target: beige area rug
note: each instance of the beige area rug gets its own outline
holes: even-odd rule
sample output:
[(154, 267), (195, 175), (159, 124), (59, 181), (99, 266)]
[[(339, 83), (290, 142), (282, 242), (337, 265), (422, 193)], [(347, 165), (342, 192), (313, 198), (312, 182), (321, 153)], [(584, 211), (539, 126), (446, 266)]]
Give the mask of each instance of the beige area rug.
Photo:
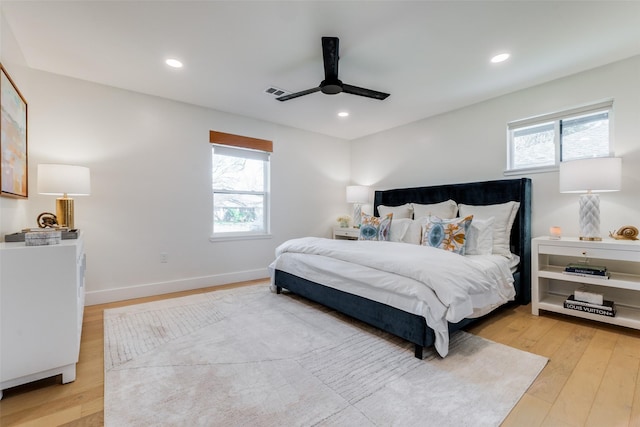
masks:
[(496, 426), (500, 424), (547, 363), (547, 359), (461, 332), (452, 335), (449, 355), (444, 360), (428, 349), (424, 360), (415, 359), (411, 344), (290, 294), (274, 295), (266, 284), (208, 293), (114, 309), (105, 310), (105, 425), (113, 426)]

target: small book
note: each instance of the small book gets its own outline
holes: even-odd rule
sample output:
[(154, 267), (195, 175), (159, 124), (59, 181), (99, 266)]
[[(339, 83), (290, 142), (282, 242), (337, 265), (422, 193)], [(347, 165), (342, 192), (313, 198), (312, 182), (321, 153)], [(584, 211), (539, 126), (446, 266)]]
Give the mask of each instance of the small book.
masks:
[(585, 263), (577, 262), (579, 263), (573, 262), (569, 264), (568, 263), (566, 269), (577, 270), (602, 271), (607, 271), (607, 267), (606, 267), (602, 265), (596, 265)]
[(564, 308), (595, 314), (611, 317), (614, 317), (616, 313), (616, 309), (614, 301), (604, 300), (603, 305), (598, 305), (580, 301), (576, 301), (573, 296), (569, 296), (564, 303)]
[(565, 267), (565, 271), (572, 272), (577, 272), (586, 274), (603, 275), (607, 274), (607, 266), (602, 266), (594, 265), (586, 263), (570, 263)]
[(578, 276), (587, 277), (595, 277), (601, 279), (610, 279), (610, 275), (607, 271), (603, 274), (599, 274), (587, 273), (572, 271), (563, 271), (563, 274)]

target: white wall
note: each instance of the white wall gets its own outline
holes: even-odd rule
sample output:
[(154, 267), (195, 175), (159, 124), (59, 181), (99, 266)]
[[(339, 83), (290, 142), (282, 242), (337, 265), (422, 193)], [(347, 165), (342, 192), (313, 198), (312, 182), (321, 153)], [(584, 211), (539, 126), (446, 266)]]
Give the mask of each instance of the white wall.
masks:
[[(506, 164), (506, 124), (514, 120), (552, 112), (608, 98), (614, 98), (614, 153), (623, 158), (623, 185), (621, 193), (601, 193), (601, 230), (603, 235), (623, 225), (634, 225), (640, 227), (640, 94), (640, 55), (626, 60), (507, 95), (434, 117), (429, 118), (352, 142), (352, 182), (381, 189), (510, 178), (503, 175)], [(578, 235), (578, 195), (558, 193), (558, 172), (531, 174), (533, 191), (532, 224), (534, 236), (548, 234), (549, 226), (560, 225), (565, 235)]]
[[(345, 186), (349, 183), (350, 149), (347, 141), (260, 121), (34, 70), (27, 68), (7, 26), (2, 24), (2, 60), (28, 102), (29, 196), (27, 200), (0, 198), (0, 231), (2, 235), (35, 226), (38, 213), (55, 210), (55, 197), (37, 195), (37, 163), (64, 163), (88, 166), (91, 170), (92, 196), (75, 198), (75, 225), (84, 232), (88, 259), (87, 300), (89, 304), (266, 277), (277, 245), (290, 238), (308, 235), (329, 236), (336, 217), (349, 209), (344, 199)], [(271, 239), (210, 242), (212, 214), (211, 177), (211, 153), (208, 138), (211, 129), (246, 136), (272, 140), (275, 148), (271, 158)], [(160, 263), (160, 252), (168, 253), (169, 263)]]
[[(344, 190), (349, 178), (349, 144), (345, 141), (197, 107), (31, 70), (29, 77), (31, 193), (25, 226), (34, 223), (37, 213), (53, 209), (54, 198), (35, 194), (35, 167), (38, 163), (57, 162), (85, 165), (92, 169), (92, 194), (88, 197), (76, 197), (76, 226), (85, 232), (89, 262), (87, 291), (89, 302), (118, 299), (134, 295), (199, 287), (267, 276), (267, 266), (273, 260), (275, 247), (286, 239), (306, 235), (328, 236), (337, 215), (345, 211)], [(273, 237), (269, 239), (210, 242), (212, 210), (211, 183), (211, 153), (208, 138), (210, 129), (275, 141), (271, 161), (271, 189), (272, 197), (271, 226)], [(112, 290), (141, 285), (151, 288), (116, 292)], [(160, 252), (168, 253), (169, 263), (160, 263)]]

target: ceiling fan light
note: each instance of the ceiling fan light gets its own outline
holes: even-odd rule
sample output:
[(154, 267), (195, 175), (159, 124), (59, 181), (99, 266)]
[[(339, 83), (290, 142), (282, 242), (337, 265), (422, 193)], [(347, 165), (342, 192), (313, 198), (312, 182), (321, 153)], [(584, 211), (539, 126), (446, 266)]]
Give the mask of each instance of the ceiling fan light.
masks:
[(349, 112), (346, 111), (342, 111), (338, 113), (338, 116), (341, 117), (347, 117), (349, 116)]

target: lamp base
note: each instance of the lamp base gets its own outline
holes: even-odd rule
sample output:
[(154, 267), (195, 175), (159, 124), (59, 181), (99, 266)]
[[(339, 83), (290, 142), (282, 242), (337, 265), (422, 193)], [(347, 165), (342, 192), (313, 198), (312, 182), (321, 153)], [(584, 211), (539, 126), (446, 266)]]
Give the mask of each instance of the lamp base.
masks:
[(599, 198), (598, 194), (589, 193), (580, 195), (579, 204), (579, 214), (580, 218), (579, 222), (580, 228), (580, 240), (591, 241), (598, 241), (602, 240), (600, 233), (600, 219)]
[(58, 225), (62, 227), (67, 227), (70, 229), (74, 229), (74, 199), (66, 197), (56, 198), (56, 213)]
[(353, 220), (353, 227), (358, 228), (360, 228), (362, 222), (361, 215), (362, 211), (362, 207), (360, 203), (355, 203), (354, 205)]

